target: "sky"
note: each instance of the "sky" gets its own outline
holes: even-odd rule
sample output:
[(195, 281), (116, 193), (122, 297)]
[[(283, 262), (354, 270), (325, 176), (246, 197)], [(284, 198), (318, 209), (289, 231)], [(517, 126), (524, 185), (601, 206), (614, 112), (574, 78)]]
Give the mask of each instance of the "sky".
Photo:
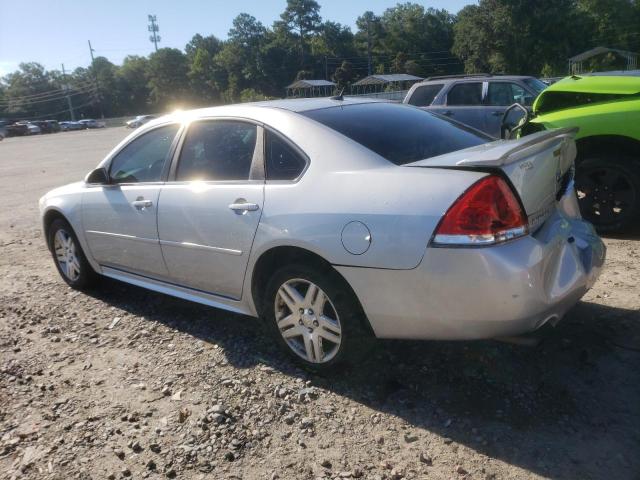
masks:
[[(104, 56), (118, 65), (127, 54), (147, 55), (154, 50), (147, 30), (148, 14), (156, 14), (161, 40), (159, 47), (173, 47), (183, 49), (194, 34), (213, 35), (225, 39), (234, 17), (243, 12), (253, 15), (266, 26), (271, 26), (286, 6), (286, 0), (106, 0), (97, 2), (89, 0), (0, 0), (0, 77), (15, 70), (19, 63), (34, 61), (41, 63), (48, 69), (60, 69), (63, 62), (68, 72), (79, 66), (85, 67), (90, 64), (89, 39), (97, 56)], [(322, 18), (348, 25), (355, 31), (355, 19), (368, 9), (378, 14), (399, 2), (394, 0), (319, 0)], [(443, 8), (455, 14), (465, 5), (477, 2), (469, 0), (411, 0), (426, 7)]]

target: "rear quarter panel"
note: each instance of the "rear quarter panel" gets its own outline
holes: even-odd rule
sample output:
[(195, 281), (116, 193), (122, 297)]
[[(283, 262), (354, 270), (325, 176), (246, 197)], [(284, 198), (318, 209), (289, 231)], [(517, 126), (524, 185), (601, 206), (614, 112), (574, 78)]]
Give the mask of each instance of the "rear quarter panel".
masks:
[[(485, 174), (476, 172), (439, 169), (398, 167), (392, 166), (362, 171), (344, 171), (307, 175), (297, 184), (266, 184), (263, 213), (254, 244), (255, 259), (270, 248), (285, 245), (297, 246), (314, 252), (333, 264), (392, 269), (413, 269), (420, 263), (433, 232), (441, 217), (462, 192)], [(361, 255), (350, 254), (343, 246), (341, 235), (345, 226), (354, 220), (367, 225), (371, 235), (370, 248)]]

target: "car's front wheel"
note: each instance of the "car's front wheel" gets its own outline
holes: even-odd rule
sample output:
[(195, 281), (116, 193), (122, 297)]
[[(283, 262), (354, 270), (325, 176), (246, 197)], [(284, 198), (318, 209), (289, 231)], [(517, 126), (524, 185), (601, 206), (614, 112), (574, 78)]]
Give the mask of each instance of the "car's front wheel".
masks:
[(57, 219), (52, 222), (48, 232), (48, 241), (57, 270), (65, 282), (73, 288), (81, 290), (89, 287), (94, 284), (98, 276), (93, 269), (87, 260), (75, 234), (69, 224), (65, 220)]
[(599, 232), (621, 232), (626, 231), (635, 226), (640, 218), (640, 161), (634, 158), (625, 156), (619, 157), (602, 157), (585, 158), (577, 167), (575, 183), (581, 212), (584, 218), (593, 224)]
[(271, 278), (266, 289), (263, 314), (268, 325), (279, 344), (302, 365), (313, 370), (327, 370), (363, 351), (364, 344), (369, 343), (370, 338), (361, 326), (362, 318), (361, 309), (353, 294), (340, 276), (328, 268), (312, 267), (304, 265), (288, 265), (277, 271)]

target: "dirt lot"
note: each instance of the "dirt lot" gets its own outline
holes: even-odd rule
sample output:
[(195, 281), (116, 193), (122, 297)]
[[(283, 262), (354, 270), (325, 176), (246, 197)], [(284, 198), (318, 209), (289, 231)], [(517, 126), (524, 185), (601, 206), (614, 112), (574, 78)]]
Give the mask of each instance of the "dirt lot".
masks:
[(324, 378), (295, 369), (260, 331), (257, 321), (110, 281), (88, 294), (72, 291), (59, 279), (42, 239), (37, 210), (37, 198), (50, 188), (81, 178), (126, 132), (121, 128), (4, 140), (0, 147), (0, 478), (64, 479), (141, 478), (290, 479), (326, 478), (533, 479), (640, 479), (640, 236), (607, 240), (609, 261), (597, 285), (540, 346), (529, 348), (494, 342), (438, 343), (386, 342), (378, 346), (362, 365), (345, 370), (340, 377)]

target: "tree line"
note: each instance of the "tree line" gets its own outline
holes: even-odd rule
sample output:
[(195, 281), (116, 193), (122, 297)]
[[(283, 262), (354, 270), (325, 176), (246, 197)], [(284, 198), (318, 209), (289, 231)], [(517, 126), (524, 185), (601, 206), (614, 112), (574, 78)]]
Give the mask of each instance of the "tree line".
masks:
[[(0, 79), (0, 118), (68, 118), (66, 95), (70, 96), (78, 115), (86, 117), (115, 116), (164, 111), (171, 109), (282, 97), (286, 86), (296, 79), (332, 79), (342, 89), (370, 73), (408, 73), (423, 77), (442, 74), (486, 72), (547, 76), (566, 75), (568, 57), (597, 46), (606, 46), (634, 51), (640, 46), (640, 0), (480, 0), (478, 4), (466, 6), (456, 15), (442, 9), (426, 8), (416, 3), (402, 3), (387, 9), (380, 16), (368, 11), (356, 19), (356, 30), (321, 17), (317, 0), (287, 0), (287, 6), (270, 28), (245, 12), (235, 18), (225, 40), (209, 35), (196, 34), (183, 49), (163, 48), (147, 56), (129, 55), (118, 66), (99, 55), (88, 68), (78, 68), (65, 75), (59, 70), (47, 70), (38, 63), (21, 63), (18, 70)], [(622, 59), (613, 54), (586, 65), (593, 70), (623, 68)]]

